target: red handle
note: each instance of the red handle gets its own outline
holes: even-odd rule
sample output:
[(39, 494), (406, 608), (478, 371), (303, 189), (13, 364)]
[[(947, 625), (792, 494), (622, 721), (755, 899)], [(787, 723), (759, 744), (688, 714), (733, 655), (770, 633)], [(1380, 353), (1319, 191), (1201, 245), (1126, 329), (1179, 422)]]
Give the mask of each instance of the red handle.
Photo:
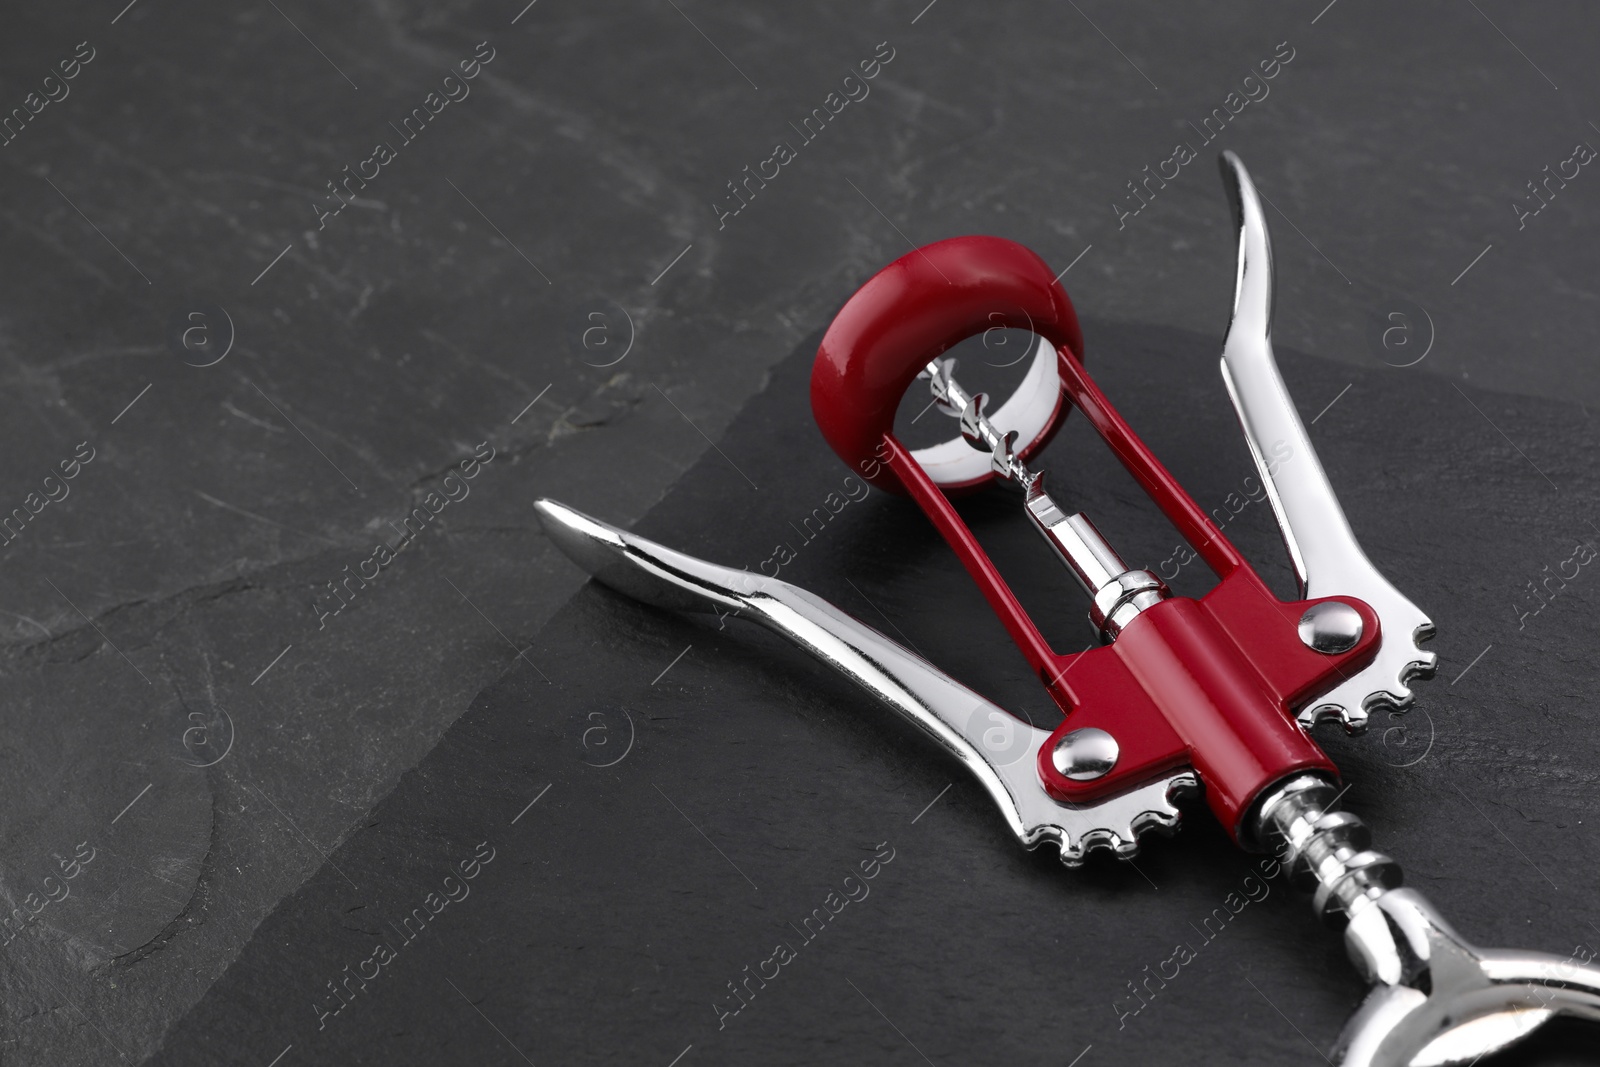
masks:
[[(813, 370), (811, 393), (813, 412), (825, 438), (850, 468), (881, 489), (904, 494), (907, 489), (887, 465), (886, 435), (891, 435), (897, 407), (908, 386), (928, 362), (966, 338), (1000, 326), (1029, 330), (1081, 359), (1084, 344), (1073, 305), (1042, 259), (1024, 246), (998, 237), (968, 236), (944, 240), (904, 255), (878, 272), (848, 300), (824, 335)], [(1017, 450), (1024, 460), (1046, 444), (1067, 409), (1057, 396), (1056, 408), (1042, 430)], [(990, 473), (959, 486), (943, 485), (946, 489), (979, 484), (993, 477)]]

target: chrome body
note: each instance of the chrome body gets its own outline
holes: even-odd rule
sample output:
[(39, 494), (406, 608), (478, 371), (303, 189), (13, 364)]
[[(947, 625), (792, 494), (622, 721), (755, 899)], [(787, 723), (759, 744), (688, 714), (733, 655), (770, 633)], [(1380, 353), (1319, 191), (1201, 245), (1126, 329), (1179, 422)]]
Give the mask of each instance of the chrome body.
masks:
[(1098, 803), (1077, 805), (1056, 802), (1042, 789), (1036, 768), (1040, 749), (1050, 735), (972, 691), (909, 650), (818, 597), (781, 580), (706, 562), (613, 527), (551, 500), (539, 500), (534, 506), (549, 537), (570, 557), (609, 587), (650, 604), (671, 609), (739, 616), (772, 629), (850, 679), (928, 734), (980, 781), (1021, 843), (1029, 849), (1047, 841), (1057, 845), (1063, 862), (1075, 867), (1091, 849), (1107, 848), (1124, 857), (1135, 855), (1142, 830), (1176, 828), (1180, 814), (1172, 802), (1175, 791), (1198, 786), (1194, 775), (1187, 771), (1163, 777)]
[(1338, 719), (1352, 733), (1365, 729), (1371, 709), (1383, 706), (1405, 709), (1413, 700), (1409, 681), (1432, 674), (1438, 657), (1416, 646), (1433, 633), (1432, 620), (1388, 582), (1365, 555), (1352, 532), (1276, 366), (1271, 343), (1274, 280), (1270, 239), (1260, 199), (1242, 162), (1231, 150), (1222, 154), (1222, 172), (1234, 209), (1239, 238), (1235, 298), (1220, 365), (1306, 600), (1341, 595), (1363, 599), (1379, 617), (1383, 638), (1376, 660), (1303, 708), (1298, 715), (1307, 728), (1324, 719)]
[(1257, 840), (1284, 860), (1291, 878), (1314, 890), (1313, 905), (1326, 922), (1342, 927), (1350, 958), (1374, 988), (1340, 1035), (1331, 1061), (1345, 1067), (1440, 1067), (1470, 1064), (1519, 1040), (1553, 1017), (1561, 1014), (1600, 1021), (1600, 968), (1545, 953), (1478, 949), (1456, 933), (1420, 893), (1400, 887), (1400, 871), (1390, 858), (1369, 849), (1366, 828), (1356, 816), (1328, 811), (1337, 793), (1327, 779), (1307, 774), (1290, 779), (1262, 800), (1254, 823)]

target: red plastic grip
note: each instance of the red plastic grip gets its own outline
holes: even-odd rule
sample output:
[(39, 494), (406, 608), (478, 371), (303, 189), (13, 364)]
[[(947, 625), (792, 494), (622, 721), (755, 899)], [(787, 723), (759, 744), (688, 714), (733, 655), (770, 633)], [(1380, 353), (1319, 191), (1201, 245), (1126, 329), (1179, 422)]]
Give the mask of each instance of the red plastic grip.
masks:
[[(997, 326), (1029, 330), (1081, 359), (1084, 342), (1073, 305), (1042, 259), (1024, 246), (999, 237), (969, 236), (947, 239), (907, 253), (878, 272), (845, 303), (822, 339), (810, 384), (813, 412), (825, 439), (850, 468), (879, 488), (904, 495), (906, 489), (888, 465), (883, 440), (892, 433), (896, 410), (907, 388), (927, 363), (960, 341)], [(1043, 432), (1017, 450), (1024, 460), (1046, 444), (1065, 411), (1064, 406)]]

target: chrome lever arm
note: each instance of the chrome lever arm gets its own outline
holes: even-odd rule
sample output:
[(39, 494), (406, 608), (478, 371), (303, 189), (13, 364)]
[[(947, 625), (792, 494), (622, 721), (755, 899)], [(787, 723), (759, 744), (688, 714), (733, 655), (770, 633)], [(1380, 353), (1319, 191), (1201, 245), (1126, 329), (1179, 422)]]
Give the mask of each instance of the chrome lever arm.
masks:
[(1326, 718), (1339, 718), (1350, 732), (1364, 730), (1370, 709), (1378, 704), (1406, 708), (1413, 701), (1408, 681), (1432, 674), (1438, 657), (1416, 646), (1434, 632), (1431, 620), (1376, 569), (1357, 542), (1279, 373), (1271, 345), (1274, 279), (1270, 238), (1258, 194), (1244, 165), (1232, 151), (1225, 151), (1221, 160), (1224, 181), (1233, 205), (1239, 238), (1235, 297), (1221, 362), (1222, 372), (1305, 597), (1350, 596), (1364, 600), (1379, 617), (1384, 639), (1374, 663), (1302, 709), (1299, 717), (1306, 727)]
[(853, 681), (921, 729), (966, 766), (990, 794), (1014, 834), (1028, 849), (1050, 840), (1059, 846), (1063, 862), (1075, 867), (1093, 847), (1107, 847), (1126, 857), (1137, 853), (1137, 832), (1150, 827), (1173, 828), (1179, 819), (1168, 793), (1196, 785), (1192, 772), (1183, 770), (1089, 805), (1059, 803), (1045, 792), (1035, 767), (1040, 748), (1050, 736), (972, 691), (917, 655), (819, 597), (781, 580), (703, 561), (604, 523), (546, 498), (534, 504), (548, 537), (566, 554), (605, 585), (641, 601), (669, 609), (736, 615), (771, 629)]

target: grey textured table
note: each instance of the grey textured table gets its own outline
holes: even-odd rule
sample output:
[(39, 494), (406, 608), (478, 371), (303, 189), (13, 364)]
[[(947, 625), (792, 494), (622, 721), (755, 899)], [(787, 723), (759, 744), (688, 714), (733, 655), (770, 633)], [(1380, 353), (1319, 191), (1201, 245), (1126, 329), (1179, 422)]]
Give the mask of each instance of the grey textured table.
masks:
[[(0, 325), (6, 528), (1, 614), (8, 728), (0, 753), (0, 894), (30, 917), (0, 950), (0, 1053), (7, 1063), (202, 1062), (672, 1062), (896, 1062), (1149, 1063), (1317, 1062), (1359, 990), (1337, 944), (1281, 886), (1205, 951), (1195, 974), (1118, 1028), (1121, 989), (1250, 872), (1201, 814), (1139, 862), (1068, 873), (1012, 847), (976, 789), (840, 685), (763, 637), (648, 612), (591, 588), (542, 539), (528, 504), (547, 494), (710, 555), (750, 560), (844, 476), (807, 421), (803, 376), (819, 330), (856, 284), (913, 244), (973, 231), (1020, 239), (1060, 269), (1085, 321), (1093, 371), (1201, 503), (1221, 503), (1249, 470), (1213, 365), (1234, 271), (1215, 152), (1238, 150), (1271, 203), (1280, 283), (1277, 337), (1290, 384), (1369, 552), (1439, 623), (1442, 666), (1404, 731), (1326, 740), (1385, 845), (1472, 936), (1564, 952), (1595, 943), (1596, 628), (1586, 570), (1535, 615), (1534, 586), (1596, 534), (1596, 196), (1580, 144), (1596, 145), (1592, 15), (1579, 5), (1231, 5), (1219, 10), (1023, 4), (711, 4), (202, 5), (140, 0), (13, 11), (0, 44), (6, 235)], [(800, 557), (794, 577), (868, 615), (876, 609), (971, 685), (1023, 707), (1040, 699), (973, 592), (915, 514), (873, 493)], [(887, 840), (896, 858), (782, 986), (718, 1029), (712, 1003), (772, 937)], [(1134, 560), (1165, 556), (1170, 538), (1075, 426), (1052, 448), (1050, 466)], [(472, 891), (320, 1030), (326, 985), (459, 864), (478, 857)], [(999, 500), (974, 502), (973, 519), (1020, 568), (1035, 560)], [(1508, 1062), (1594, 1063), (1594, 1035), (1571, 1027)], [(1250, 508), (1228, 532), (1285, 578), (1268, 516)], [(1029, 605), (1073, 636), (1079, 602), (1052, 576)], [(781, 140), (794, 156), (745, 203), (729, 193)], [(635, 739), (623, 762), (598, 768), (596, 723)], [(1127, 199), (1184, 141), (1199, 158)], [(878, 74), (844, 106), (845, 75), (877, 56)]]

